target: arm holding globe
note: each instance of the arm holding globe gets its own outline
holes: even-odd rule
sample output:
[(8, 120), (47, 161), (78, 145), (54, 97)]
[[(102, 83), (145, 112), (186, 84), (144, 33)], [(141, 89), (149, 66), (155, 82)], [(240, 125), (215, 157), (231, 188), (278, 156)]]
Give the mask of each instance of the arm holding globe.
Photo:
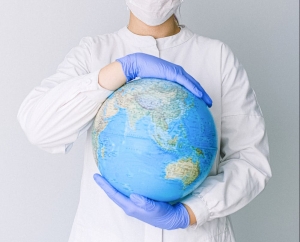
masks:
[[(208, 108), (212, 106), (212, 101), (211, 99), (199, 83), (180, 66), (159, 58), (154, 56), (142, 53), (133, 53), (135, 54), (130, 54), (116, 60), (117, 61), (110, 64), (101, 69), (99, 73), (99, 84), (103, 87), (109, 90), (115, 90), (127, 82), (131, 81), (137, 77), (145, 78), (147, 77), (163, 79), (174, 82), (183, 86), (191, 92), (196, 96), (203, 99), (203, 101), (207, 104)], [(121, 66), (117, 63), (118, 62), (122, 65)]]

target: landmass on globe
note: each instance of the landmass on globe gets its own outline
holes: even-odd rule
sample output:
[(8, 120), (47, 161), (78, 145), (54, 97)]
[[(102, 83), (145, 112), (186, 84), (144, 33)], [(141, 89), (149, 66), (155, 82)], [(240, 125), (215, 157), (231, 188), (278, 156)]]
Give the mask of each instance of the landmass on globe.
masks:
[(165, 178), (168, 179), (178, 179), (183, 182), (185, 186), (189, 185), (199, 176), (200, 172), (199, 162), (194, 163), (191, 158), (187, 158), (189, 159), (181, 159), (177, 162), (171, 163), (166, 167), (166, 174)]

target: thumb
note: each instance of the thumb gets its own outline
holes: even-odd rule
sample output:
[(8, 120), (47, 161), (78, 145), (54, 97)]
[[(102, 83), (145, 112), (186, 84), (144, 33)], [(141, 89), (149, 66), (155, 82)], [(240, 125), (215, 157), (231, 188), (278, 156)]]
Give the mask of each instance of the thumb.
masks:
[(155, 201), (146, 197), (136, 194), (131, 194), (130, 197), (131, 201), (136, 205), (141, 208), (147, 211), (151, 211), (154, 210), (155, 206)]

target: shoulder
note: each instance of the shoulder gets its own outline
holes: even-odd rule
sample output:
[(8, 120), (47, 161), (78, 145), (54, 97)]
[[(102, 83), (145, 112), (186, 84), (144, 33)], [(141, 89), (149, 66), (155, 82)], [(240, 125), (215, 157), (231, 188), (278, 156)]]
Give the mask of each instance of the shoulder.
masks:
[[(193, 41), (193, 45), (196, 45), (200, 50), (217, 54), (221, 56), (223, 54), (232, 52), (229, 46), (221, 40), (212, 38), (197, 34), (198, 33), (193, 33), (193, 37), (191, 40)], [(187, 28), (187, 31), (192, 31)]]
[(103, 35), (89, 36), (83, 37), (80, 41), (81, 44), (85, 44), (90, 46), (102, 44), (106, 44), (111, 43), (118, 39), (118, 36), (116, 32), (112, 32), (114, 33), (101, 34)]
[(118, 31), (117, 31), (109, 33), (96, 35), (94, 36), (86, 36), (81, 39), (79, 45), (83, 45), (89, 48), (94, 49), (94, 48), (98, 49), (99, 47), (104, 48), (112, 48), (118, 44), (121, 40), (118, 34)]
[(196, 33), (194, 33), (193, 40), (199, 47), (209, 49), (221, 49), (224, 44), (221, 40), (215, 39), (208, 37), (200, 35)]

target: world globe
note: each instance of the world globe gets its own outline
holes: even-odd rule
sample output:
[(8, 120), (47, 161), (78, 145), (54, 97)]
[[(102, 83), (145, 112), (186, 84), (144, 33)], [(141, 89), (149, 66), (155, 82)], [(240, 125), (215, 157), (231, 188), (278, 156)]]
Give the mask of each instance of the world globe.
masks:
[(217, 140), (215, 124), (209, 109), (202, 99), (198, 98), (182, 86), (166, 80), (149, 78), (132, 81), (118, 89), (106, 99), (96, 115), (92, 129), (92, 141), (95, 160), (101, 174), (116, 189), (128, 197), (132, 193), (143, 195), (157, 201), (172, 202), (185, 197), (201, 184), (208, 175), (214, 162), (217, 150)]

